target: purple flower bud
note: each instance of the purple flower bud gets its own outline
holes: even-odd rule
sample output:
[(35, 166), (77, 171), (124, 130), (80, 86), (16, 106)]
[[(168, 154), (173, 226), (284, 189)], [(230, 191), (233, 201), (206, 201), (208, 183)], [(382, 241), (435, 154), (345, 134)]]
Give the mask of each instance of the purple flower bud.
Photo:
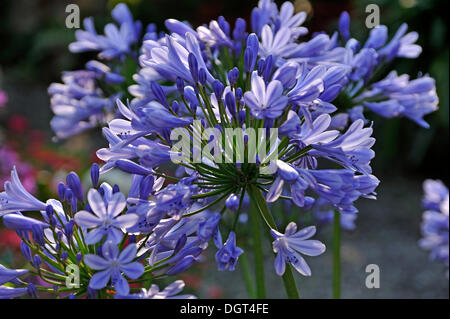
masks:
[(265, 60), (264, 66), (263, 77), (267, 82), (268, 80), (269, 82), (272, 71), (273, 65), (273, 60), (272, 55), (269, 55)]
[(99, 168), (98, 164), (94, 163), (91, 167), (90, 173), (92, 185), (93, 187), (97, 187), (99, 179)]
[(48, 227), (48, 224), (45, 223), (33, 218), (21, 215), (20, 213), (11, 213), (13, 214), (8, 214), (3, 217), (3, 222), (6, 227), (13, 230), (18, 231), (28, 231), (32, 230), (32, 227), (35, 226), (42, 228)]
[(76, 212), (77, 210), (77, 197), (73, 196), (71, 200), (71, 210), (72, 212)]
[(198, 81), (198, 63), (196, 58), (194, 54), (193, 53), (189, 53), (188, 58), (188, 64), (191, 75), (194, 81), (194, 83), (197, 83)]
[(166, 274), (169, 275), (175, 275), (185, 271), (187, 269), (195, 262), (195, 258), (191, 255), (185, 257), (174, 266), (167, 271)]
[(233, 31), (233, 39), (236, 41), (241, 41), (244, 39), (245, 35), (246, 26), (246, 22), (245, 20), (241, 18), (237, 18), (235, 23), (235, 27)]
[[(246, 117), (246, 111), (244, 110), (240, 110), (239, 113), (238, 118), (239, 116), (239, 122), (241, 126), (245, 121)], [(248, 136), (246, 135), (245, 134), (244, 139), (246, 136), (248, 140)]]
[(240, 201), (239, 197), (235, 194), (231, 194), (227, 199), (225, 203), (225, 204), (227, 208), (233, 211), (237, 211), (239, 207), (239, 203)]
[(170, 106), (166, 96), (161, 86), (156, 81), (152, 81), (150, 85), (151, 90), (155, 96), (155, 97), (164, 107), (169, 108), (169, 106)]
[(61, 254), (61, 259), (64, 263), (67, 259), (68, 257), (68, 255), (67, 251), (63, 251)]
[(236, 55), (239, 56), (241, 52), (242, 48), (242, 43), (240, 42), (234, 42), (233, 45), (233, 49)]
[(105, 81), (109, 84), (120, 84), (124, 82), (124, 78), (122, 75), (115, 73), (107, 73), (105, 76)]
[(147, 176), (143, 178), (140, 183), (140, 187), (139, 198), (145, 200), (147, 200), (153, 188), (154, 182), (154, 177), (152, 176)]
[(35, 243), (36, 243), (40, 246), (44, 246), (45, 244), (45, 242), (43, 230), (41, 226), (36, 224), (32, 226), (32, 237)]
[(184, 80), (179, 77), (177, 77), (176, 80), (176, 85), (177, 89), (182, 96), (184, 93)]
[(27, 289), (27, 293), (33, 298), (37, 298), (37, 290), (34, 284), (30, 283), (28, 283)]
[(69, 203), (71, 202), (73, 195), (73, 193), (71, 189), (67, 187), (65, 193), (65, 201)]
[(110, 71), (110, 68), (106, 65), (96, 60), (91, 60), (86, 63), (86, 69), (94, 72), (100, 75), (103, 75)]
[(239, 71), (235, 66), (233, 69), (229, 71), (228, 75), (228, 79), (231, 86), (235, 85), (237, 82), (239, 78)]
[(138, 164), (137, 164), (130, 160), (120, 159), (122, 160), (117, 160), (115, 163), (117, 167), (123, 171), (131, 174), (144, 175), (148, 175), (152, 173), (152, 171)]
[(246, 51), (248, 48), (250, 53), (247, 59), (249, 61), (245, 61), (245, 59), (244, 58), (246, 72), (250, 72), (254, 69), (256, 61), (258, 54), (259, 47), (259, 43), (257, 35), (254, 32), (247, 37), (247, 46)]
[(186, 234), (184, 234), (180, 236), (176, 243), (173, 253), (174, 255), (178, 253), (184, 246), (186, 244), (187, 238)]
[(207, 77), (206, 72), (204, 68), (201, 68), (199, 71), (198, 76), (198, 80), (201, 85), (205, 85), (206, 83)]
[(350, 19), (349, 14), (345, 11), (343, 11), (340, 17), (339, 22), (339, 32), (341, 36), (345, 43), (349, 38), (350, 36), (349, 28), (350, 26)]
[(49, 205), (47, 205), (46, 210), (46, 214), (49, 221), (49, 222), (53, 222), (52, 221), (54, 214), (53, 206)]
[(243, 96), (243, 92), (241, 88), (239, 87), (238, 87), (235, 92), (235, 96), (237, 101), (240, 101), (241, 100)]
[(253, 58), (251, 49), (247, 48), (244, 51), (244, 71), (246, 72), (250, 72), (251, 68), (251, 65)]
[(61, 238), (62, 240), (63, 235), (62, 231), (58, 231), (56, 234), (57, 238), (57, 241), (61, 241)]
[(219, 26), (222, 30), (227, 36), (230, 34), (230, 26), (228, 22), (227, 22), (223, 16), (219, 16), (219, 17), (217, 21), (219, 25)]
[(305, 196), (305, 204), (303, 208), (306, 210), (310, 210), (314, 204), (315, 203), (315, 199), (314, 198), (309, 196)]
[(22, 241), (20, 245), (20, 248), (23, 255), (26, 259), (26, 260), (31, 261), (32, 257), (31, 254), (31, 250), (29, 246), (23, 241)]
[(225, 103), (229, 111), (233, 116), (234, 117), (236, 117), (236, 105), (235, 98), (234, 94), (230, 91), (225, 95)]
[(79, 252), (78, 254), (77, 252), (76, 259), (77, 263), (79, 264), (81, 261), (83, 257), (83, 255)]
[(212, 84), (213, 90), (215, 95), (217, 99), (217, 100), (221, 99), (224, 91), (224, 85), (218, 80), (214, 80)]
[(179, 105), (178, 101), (174, 100), (172, 103), (171, 107), (174, 112), (177, 113), (178, 113), (179, 109)]
[(60, 201), (64, 201), (65, 197), (66, 185), (65, 187), (64, 183), (60, 182), (58, 185), (58, 194)]
[(74, 229), (75, 222), (73, 221), (75, 220), (69, 220), (71, 221), (68, 221), (64, 228), (65, 234), (68, 240), (70, 241), (72, 237)]
[(84, 201), (84, 195), (80, 180), (78, 176), (75, 172), (70, 172), (67, 176), (66, 180), (67, 184), (70, 188), (77, 199), (82, 202)]
[(116, 184), (113, 185), (112, 193), (114, 194), (120, 192), (120, 189), (118, 185)]
[(39, 255), (35, 255), (33, 258), (33, 266), (38, 269), (42, 263), (42, 261)]
[(258, 75), (261, 76), (263, 75), (265, 66), (265, 59), (260, 59), (258, 62), (257, 69)]

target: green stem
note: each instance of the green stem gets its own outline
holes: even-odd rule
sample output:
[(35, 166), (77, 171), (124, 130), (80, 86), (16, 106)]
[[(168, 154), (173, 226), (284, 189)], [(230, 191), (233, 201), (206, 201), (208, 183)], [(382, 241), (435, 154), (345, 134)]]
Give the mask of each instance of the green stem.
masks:
[(253, 244), (254, 260), (256, 283), (256, 297), (260, 299), (266, 298), (265, 289), (264, 266), (264, 260), (262, 244), (261, 227), (259, 218), (258, 209), (256, 203), (252, 200), (250, 204), (251, 226), (251, 230), (253, 238)]
[(333, 226), (334, 230), (333, 239), (333, 299), (340, 299), (341, 295), (341, 275), (340, 240), (340, 234), (341, 230), (340, 219), (340, 215), (339, 211), (335, 210), (334, 213)]
[(248, 294), (250, 298), (256, 298), (256, 294), (254, 289), (253, 282), (250, 271), (250, 269), (246, 254), (244, 254), (240, 256), (239, 260), (242, 272), (246, 286)]
[[(272, 229), (277, 230), (277, 227), (263, 195), (256, 185), (249, 185), (248, 192), (249, 196), (251, 200), (251, 203), (255, 203), (261, 215), (265, 221), (268, 226)], [(289, 299), (298, 299), (300, 298), (292, 272), (291, 266), (292, 265), (288, 264), (283, 275), (283, 281), (287, 295)], [(257, 262), (255, 259), (255, 263)]]

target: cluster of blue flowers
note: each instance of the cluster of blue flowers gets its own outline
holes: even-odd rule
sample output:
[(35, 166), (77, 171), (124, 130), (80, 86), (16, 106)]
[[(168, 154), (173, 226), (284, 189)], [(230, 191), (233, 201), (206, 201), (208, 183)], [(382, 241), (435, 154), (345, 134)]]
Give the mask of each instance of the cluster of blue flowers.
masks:
[(423, 207), (426, 211), (423, 214), (423, 221), (421, 227), (423, 238), (419, 241), (419, 245), (424, 249), (431, 251), (430, 256), (431, 260), (436, 260), (445, 264), (447, 268), (447, 278), (449, 277), (449, 273), (448, 269), (449, 265), (449, 189), (439, 180), (427, 180), (423, 182), (424, 196), (422, 203)]
[[(172, 19), (166, 20), (167, 33), (158, 33), (152, 24), (142, 33), (142, 23), (134, 21), (126, 5), (118, 4), (111, 13), (116, 23), (106, 25), (103, 36), (97, 33), (91, 18), (84, 19), (84, 29), (76, 31), (76, 41), (69, 46), (72, 52), (97, 51), (99, 59), (87, 62), (85, 70), (64, 73), (63, 84), (52, 84), (49, 89), (54, 117), (51, 124), (58, 138), (66, 138), (99, 124), (110, 146), (97, 151), (97, 156), (106, 163), (101, 167), (91, 166), (92, 188), (85, 194), (76, 173), (69, 173), (66, 183), (59, 186), (59, 200), (51, 199), (43, 203), (24, 190), (15, 171), (0, 197), (0, 213), (6, 226), (17, 231), (22, 239), (23, 252), (34, 268), (33, 272), (56, 287), (55, 291), (72, 296), (139, 298), (156, 298), (173, 297), (184, 285), (177, 281), (161, 292), (154, 285), (135, 294), (130, 290), (129, 282), (144, 282), (181, 273), (198, 261), (211, 240), (217, 248), (216, 259), (219, 270), (234, 270), (241, 253), (238, 223), (231, 227), (221, 224), (224, 214), (232, 212), (237, 221), (243, 213), (244, 198), (248, 195), (273, 238), (274, 266), (276, 273), (282, 277), (292, 267), (302, 275), (311, 276), (311, 270), (302, 255), (317, 256), (325, 252), (325, 245), (311, 238), (316, 232), (314, 225), (298, 230), (296, 223), (290, 223), (283, 234), (266, 205), (279, 200), (291, 202), (307, 211), (319, 211), (326, 206), (346, 216), (342, 221), (350, 228), (358, 211), (354, 204), (360, 197), (374, 199), (379, 181), (372, 173), (370, 163), (374, 156), (371, 124), (363, 116), (364, 107), (387, 117), (403, 115), (426, 127), (423, 116), (437, 109), (434, 80), (427, 76), (410, 81), (407, 75), (390, 74), (383, 80), (373, 83), (372, 76), (377, 70), (395, 57), (416, 58), (422, 49), (415, 42), (417, 33), (407, 33), (405, 24), (388, 43), (386, 26), (375, 27), (364, 45), (349, 36), (349, 14), (342, 13), (338, 31), (330, 36), (324, 33), (314, 34), (308, 41), (300, 39), (309, 31), (302, 25), (306, 18), (306, 12), (295, 13), (293, 3), (285, 2), (280, 8), (271, 0), (261, 0), (252, 12), (250, 26), (238, 17), (233, 27), (223, 16), (195, 29), (187, 23)], [(193, 122), (199, 122), (202, 130), (241, 129), (244, 133), (244, 149), (248, 154), (250, 129), (278, 128), (275, 145), (253, 162), (246, 156), (243, 161), (214, 161), (207, 155), (194, 162), (185, 159), (176, 163), (176, 171), (170, 171), (175, 144), (170, 135), (175, 131), (184, 131), (190, 140), (198, 140)], [(127, 196), (123, 195), (116, 185), (98, 184), (98, 175), (112, 169), (118, 169), (129, 174), (132, 186)], [(19, 285), (0, 296), (20, 295), (46, 289), (13, 281), (24, 271), (5, 270), (5, 281)], [(78, 289), (64, 287), (63, 279), (68, 263), (80, 266), (81, 285)], [(225, 158), (227, 146), (236, 151), (240, 144), (221, 138), (213, 158)], [(42, 221), (21, 214), (26, 211), (41, 211)], [(261, 145), (266, 146), (266, 133), (256, 136)], [(266, 173), (270, 161), (276, 166), (274, 172)], [(200, 149), (208, 148), (207, 142), (200, 139)], [(187, 153), (199, 152), (193, 145)]]

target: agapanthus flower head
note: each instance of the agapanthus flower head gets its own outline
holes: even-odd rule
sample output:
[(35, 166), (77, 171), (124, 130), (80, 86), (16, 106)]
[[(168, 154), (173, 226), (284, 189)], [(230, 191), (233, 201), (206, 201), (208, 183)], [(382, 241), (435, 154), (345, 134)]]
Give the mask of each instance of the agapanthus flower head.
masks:
[[(449, 192), (447, 187), (439, 180), (426, 180), (423, 184), (425, 194), (423, 200), (423, 206), (426, 210), (423, 214), (423, 219), (421, 227), (423, 237), (419, 242), (419, 244), (423, 249), (430, 250), (430, 258), (444, 263), (448, 268), (449, 264)], [(448, 276), (448, 269), (447, 270), (447, 278)]]
[[(104, 35), (98, 34), (90, 17), (84, 21), (85, 30), (76, 31), (76, 41), (68, 47), (74, 52), (99, 51), (98, 60), (89, 61), (84, 70), (63, 73), (63, 84), (52, 84), (49, 89), (54, 117), (51, 124), (58, 138), (66, 138), (95, 126), (101, 126), (108, 145), (95, 153), (105, 164), (92, 166), (90, 173), (92, 185), (86, 196), (79, 177), (73, 171), (58, 187), (59, 201), (52, 199), (42, 203), (25, 190), (15, 171), (0, 197), (0, 216), (4, 216), (4, 223), (17, 232), (22, 240), (21, 250), (41, 277), (48, 279), (40, 267), (47, 266), (57, 277), (65, 272), (64, 265), (72, 263), (81, 266), (83, 290), (79, 294), (92, 298), (100, 296), (127, 298), (162, 298), (176, 296), (183, 284), (177, 281), (161, 292), (156, 286), (147, 287), (138, 294), (130, 293), (129, 280), (143, 281), (180, 274), (201, 259), (211, 240), (218, 249), (215, 255), (219, 270), (234, 270), (238, 259), (244, 252), (236, 243), (242, 244), (238, 229), (261, 220), (274, 238), (275, 270), (280, 276), (290, 277), (291, 266), (303, 275), (311, 276), (311, 270), (301, 255), (318, 256), (326, 250), (320, 241), (310, 239), (317, 231), (313, 225), (298, 231), (295, 223), (288, 224), (284, 234), (276, 229), (280, 223), (271, 212), (268, 204), (281, 200), (296, 204), (306, 212), (324, 206), (338, 212), (351, 228), (358, 210), (354, 203), (361, 197), (375, 200), (375, 190), (380, 181), (372, 174), (371, 161), (375, 155), (372, 123), (364, 117), (363, 110), (368, 108), (386, 117), (403, 115), (426, 127), (423, 116), (438, 108), (434, 80), (426, 75), (413, 80), (392, 72), (384, 80), (374, 82), (373, 74), (394, 57), (414, 58), (420, 53), (416, 33), (407, 33), (404, 24), (389, 42), (385, 25), (372, 29), (365, 44), (352, 38), (349, 31), (350, 17), (344, 13), (340, 19), (339, 30), (331, 35), (316, 33), (306, 42), (299, 38), (308, 32), (302, 25), (306, 18), (306, 12), (296, 12), (292, 3), (287, 2), (278, 7), (273, 0), (260, 0), (248, 23), (238, 18), (233, 26), (222, 16), (198, 27), (173, 19), (166, 20), (167, 33), (158, 33), (154, 25), (150, 24), (142, 38), (142, 23), (134, 21), (126, 5), (120, 4), (113, 9), (112, 16), (116, 22), (106, 25)], [(99, 184), (99, 175), (116, 168), (129, 176), (132, 186), (126, 195), (117, 185)], [(33, 286), (14, 288), (18, 295), (33, 292)], [(26, 211), (40, 211), (42, 219), (21, 215)], [(249, 212), (249, 205), (256, 213), (249, 221), (241, 222)], [(222, 221), (230, 215), (233, 221), (222, 228)], [(223, 243), (220, 229), (228, 232), (228, 239)], [(132, 100), (122, 100), (121, 96), (131, 96)]]

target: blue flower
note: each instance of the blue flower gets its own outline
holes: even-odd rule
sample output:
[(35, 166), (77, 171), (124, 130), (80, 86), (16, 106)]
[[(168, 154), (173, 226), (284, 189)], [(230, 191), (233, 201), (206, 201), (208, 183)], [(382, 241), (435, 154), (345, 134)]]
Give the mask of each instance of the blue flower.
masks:
[[(426, 180), (423, 185), (425, 194), (424, 196), (423, 203), (424, 208), (428, 210), (423, 213), (423, 219), (421, 227), (423, 238), (419, 241), (419, 245), (424, 249), (431, 251), (430, 258), (444, 263), (448, 268), (449, 264), (449, 192), (447, 187), (439, 180)], [(448, 269), (447, 270), (447, 278), (448, 276)]]
[[(404, 116), (409, 118), (418, 124), (423, 127), (428, 128), (429, 124), (423, 120), (423, 116), (437, 110), (439, 101), (436, 93), (435, 80), (427, 75), (425, 75), (414, 80), (409, 80), (409, 75), (404, 75), (398, 76), (396, 71), (391, 71), (386, 78), (375, 83), (359, 96), (354, 99), (354, 101), (363, 105), (382, 116), (389, 118), (399, 116)], [(375, 100), (375, 102), (365, 101), (368, 100)]]
[(275, 32), (269, 25), (265, 25), (262, 29), (260, 46), (260, 52), (262, 57), (273, 56), (276, 62), (282, 64), (281, 59), (285, 57), (295, 49), (298, 44), (291, 42), (291, 32), (289, 28), (283, 27)]
[(112, 11), (113, 18), (120, 24), (119, 29), (115, 24), (111, 23), (107, 24), (104, 29), (105, 35), (98, 35), (95, 29), (93, 21), (91, 17), (85, 19), (83, 23), (86, 30), (77, 30), (75, 36), (77, 41), (70, 44), (69, 47), (70, 51), (74, 52), (97, 51), (101, 51), (99, 55), (101, 57), (108, 60), (123, 56), (130, 53), (131, 45), (137, 42), (141, 32), (142, 26), (139, 21), (134, 22), (128, 7), (124, 4), (118, 4)]
[(244, 99), (246, 104), (251, 110), (253, 116), (260, 119), (265, 118), (273, 119), (281, 116), (288, 102), (288, 98), (283, 95), (283, 87), (280, 81), (275, 80), (271, 82), (266, 86), (263, 79), (254, 72), (253, 71), (251, 83), (251, 91), (246, 92), (244, 95)]
[(423, 207), (428, 210), (439, 211), (443, 210), (444, 207), (441, 205), (445, 204), (445, 200), (449, 198), (449, 191), (442, 181), (428, 179), (423, 182), (424, 196), (422, 202)]
[(215, 257), (217, 262), (219, 271), (229, 270), (230, 271), (234, 271), (239, 256), (243, 253), (242, 249), (236, 246), (236, 237), (234, 232), (230, 232), (229, 236), (227, 240), (224, 244), (217, 252)]
[(178, 183), (169, 185), (159, 192), (156, 196), (156, 211), (166, 213), (170, 216), (172, 216), (176, 219), (181, 218), (181, 215), (192, 205), (191, 197), (195, 194), (197, 190), (196, 186), (187, 185), (184, 183), (180, 182)]
[(28, 289), (26, 288), (16, 288), (5, 286), (0, 286), (0, 299), (9, 299), (14, 298), (21, 297), (27, 294), (28, 293)]
[(24, 216), (20, 213), (10, 213), (12, 214), (8, 214), (3, 217), (3, 222), (6, 227), (10, 229), (12, 229), (16, 231), (31, 231), (33, 227), (39, 226), (42, 229), (50, 226), (48, 224), (38, 220), (30, 217)]
[(13, 213), (19, 211), (40, 211), (46, 209), (47, 205), (37, 199), (28, 192), (23, 186), (19, 179), (15, 166), (11, 172), (11, 181), (6, 181), (4, 185), (5, 192), (0, 193), (0, 218), (6, 214)]
[(120, 95), (119, 93), (109, 98), (104, 97), (102, 90), (97, 85), (97, 75), (94, 71), (80, 70), (79, 71), (65, 72), (62, 78), (64, 84), (58, 83), (52, 83), (48, 89), (48, 92), (51, 96), (51, 108), (55, 115), (52, 119), (50, 123), (53, 130), (59, 138), (66, 138), (96, 126), (100, 122), (106, 119), (104, 112), (111, 112), (114, 100)]
[(316, 233), (316, 229), (314, 226), (310, 226), (297, 231), (297, 226), (294, 222), (290, 222), (286, 228), (284, 234), (281, 233), (273, 229), (270, 231), (273, 238), (275, 239), (273, 243), (273, 250), (277, 255), (275, 259), (274, 265), (276, 272), (281, 277), (285, 271), (286, 263), (290, 264), (301, 274), (305, 276), (311, 276), (311, 271), (308, 265), (300, 253), (309, 256), (317, 256), (323, 253), (326, 248), (324, 244), (319, 241), (309, 239)]
[(419, 45), (415, 44), (418, 38), (418, 32), (410, 32), (406, 34), (408, 27), (406, 23), (403, 23), (399, 28), (394, 36), (390, 42), (386, 46), (379, 50), (379, 55), (386, 57), (386, 60), (389, 61), (396, 57), (411, 58), (415, 58), (419, 56), (423, 49)]
[(127, 295), (130, 290), (129, 285), (123, 274), (132, 279), (138, 279), (144, 272), (144, 267), (141, 263), (133, 261), (136, 257), (137, 250), (137, 246), (133, 244), (129, 245), (119, 254), (119, 248), (111, 241), (106, 241), (102, 247), (102, 257), (97, 255), (89, 254), (85, 255), (84, 260), (87, 266), (99, 272), (94, 274), (90, 280), (89, 285), (90, 288), (98, 290), (106, 287), (111, 280), (112, 285), (119, 295)]
[(138, 216), (135, 214), (130, 214), (120, 215), (126, 205), (126, 201), (124, 195), (119, 192), (113, 194), (105, 205), (105, 202), (97, 190), (91, 189), (88, 193), (88, 202), (93, 214), (87, 211), (81, 211), (75, 214), (74, 218), (77, 224), (83, 228), (92, 229), (86, 236), (86, 244), (94, 244), (100, 241), (105, 236), (117, 245), (121, 240), (123, 235), (122, 229), (126, 229), (135, 225), (138, 220)]
[(226, 46), (233, 49), (233, 42), (230, 37), (229, 30), (229, 24), (227, 30), (222, 29), (218, 21), (212, 20), (209, 24), (209, 28), (205, 26), (201, 26), (197, 28), (198, 36), (200, 40), (206, 43), (211, 47), (216, 46)]
[(121, 295), (116, 295), (115, 298), (120, 299), (197, 299), (194, 295), (185, 294), (187, 295), (177, 295), (184, 289), (185, 283), (181, 280), (177, 280), (169, 285), (161, 291), (157, 285), (153, 284), (151, 286), (148, 290), (143, 287), (140, 292), (135, 294), (130, 294), (125, 296)]
[(258, 7), (256, 7), (252, 10), (251, 17), (251, 22), (252, 30), (260, 36), (263, 26), (271, 22), (272, 18), (274, 18), (278, 12), (276, 4), (271, 0), (260, 0), (258, 3)]
[(198, 64), (199, 69), (204, 69), (206, 73), (207, 81), (212, 82), (215, 80), (209, 72), (202, 55), (199, 41), (193, 33), (187, 32), (185, 35), (186, 39), (180, 43), (182, 41), (178, 37), (166, 35), (164, 43), (161, 43), (153, 41), (146, 41), (144, 44), (144, 53), (140, 58), (142, 64), (155, 70), (164, 78), (171, 80), (175, 82), (178, 77), (192, 84), (196, 84), (189, 69), (188, 57), (190, 52), (194, 55)]
[(15, 284), (19, 284), (22, 282), (17, 278), (24, 275), (28, 273), (28, 270), (24, 269), (9, 269), (4, 266), (0, 264), (0, 285), (2, 285), (8, 282), (11, 282)]

